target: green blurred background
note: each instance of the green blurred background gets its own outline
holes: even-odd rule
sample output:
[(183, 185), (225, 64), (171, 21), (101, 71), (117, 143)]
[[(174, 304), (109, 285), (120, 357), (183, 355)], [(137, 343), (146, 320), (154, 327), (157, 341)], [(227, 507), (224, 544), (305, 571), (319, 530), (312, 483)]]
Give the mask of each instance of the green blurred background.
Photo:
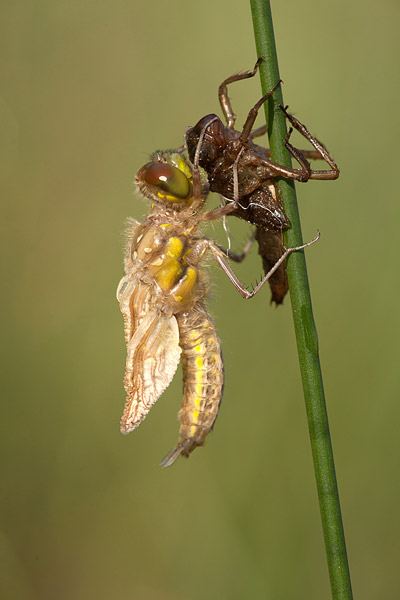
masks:
[[(181, 402), (180, 372), (138, 431), (125, 438), (118, 429), (125, 396), (122, 385), (125, 355), (121, 317), (114, 293), (122, 272), (122, 233), (125, 216), (144, 217), (148, 204), (134, 194), (133, 175), (155, 148), (175, 148), (182, 143), (184, 128), (210, 112), (218, 112), (217, 85), (230, 73), (251, 67), (256, 59), (249, 6), (246, 2), (163, 2), (24, 1), (4, 4), (1, 26), (1, 252), (3, 289), (1, 479), (1, 598), (18, 600), (85, 599), (183, 600), (260, 598), (321, 600), (330, 594), (289, 300), (277, 310), (269, 306), (269, 289), (246, 304), (218, 270), (212, 269), (214, 286), (210, 305), (223, 345), (227, 381), (220, 417), (204, 448), (162, 471), (157, 464), (178, 439), (176, 416)], [(338, 2), (272, 2), (284, 96), (292, 111), (328, 146), (341, 168), (340, 180), (297, 185), (305, 240), (321, 230), (321, 242), (306, 251), (355, 596), (364, 600), (398, 597), (399, 528), (399, 282), (396, 250), (400, 212), (394, 178), (398, 168), (396, 126), (398, 111), (399, 5), (397, 0)], [(258, 79), (237, 84), (231, 91), (240, 125), (249, 106), (261, 95)], [(236, 272), (248, 284), (262, 272), (256, 250)], [(236, 248), (248, 236), (249, 226), (235, 221), (230, 228)], [(220, 226), (209, 233), (224, 241)]]

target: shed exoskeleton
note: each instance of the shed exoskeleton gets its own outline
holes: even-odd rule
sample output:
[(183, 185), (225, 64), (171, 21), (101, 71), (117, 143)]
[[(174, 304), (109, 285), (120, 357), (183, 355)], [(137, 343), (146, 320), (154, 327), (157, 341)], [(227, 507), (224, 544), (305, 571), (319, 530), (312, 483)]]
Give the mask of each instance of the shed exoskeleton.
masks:
[[(266, 126), (252, 130), (259, 110), (263, 103), (267, 101), (281, 82), (280, 81), (250, 109), (242, 131), (235, 129), (236, 117), (228, 93), (228, 85), (234, 82), (253, 77), (256, 73), (262, 59), (259, 59), (252, 71), (235, 74), (223, 81), (219, 87), (219, 100), (226, 124), (215, 114), (210, 114), (200, 119), (196, 125), (187, 129), (185, 136), (185, 141), (190, 159), (196, 168), (200, 166), (207, 172), (209, 190), (218, 193), (228, 201), (235, 201), (236, 207), (231, 214), (256, 225), (255, 237), (259, 246), (259, 253), (262, 259), (265, 273), (269, 272), (284, 251), (283, 233), (290, 225), (284, 210), (279, 188), (276, 184), (277, 177), (305, 182), (310, 179), (331, 180), (339, 177), (339, 169), (323, 144), (309, 132), (307, 128), (284, 108), (280, 107), (292, 126), (285, 140), (286, 147), (299, 164), (301, 168), (288, 168), (271, 160), (270, 150), (254, 143), (255, 138), (266, 133)], [(288, 285), (285, 264), (274, 272), (269, 281), (272, 294), (271, 301), (280, 304), (288, 290)], [(294, 128), (312, 144), (314, 150), (298, 150), (289, 141)], [(330, 167), (326, 170), (312, 170), (308, 159), (323, 159)], [(234, 188), (234, 171), (238, 180), (236, 196)]]

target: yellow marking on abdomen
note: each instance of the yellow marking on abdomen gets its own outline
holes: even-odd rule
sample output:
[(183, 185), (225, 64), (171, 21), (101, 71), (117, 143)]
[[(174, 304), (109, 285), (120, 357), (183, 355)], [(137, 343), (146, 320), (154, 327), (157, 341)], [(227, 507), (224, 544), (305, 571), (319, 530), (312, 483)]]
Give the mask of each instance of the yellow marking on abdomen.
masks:
[(203, 370), (196, 370), (195, 375), (195, 379), (197, 384), (200, 384), (204, 382), (204, 376), (203, 378), (204, 372)]

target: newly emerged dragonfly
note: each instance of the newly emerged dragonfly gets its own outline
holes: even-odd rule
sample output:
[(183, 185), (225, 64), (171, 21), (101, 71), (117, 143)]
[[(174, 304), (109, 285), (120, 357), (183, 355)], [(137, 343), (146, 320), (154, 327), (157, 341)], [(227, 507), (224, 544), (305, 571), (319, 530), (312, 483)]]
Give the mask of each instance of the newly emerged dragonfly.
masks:
[[(224, 251), (216, 242), (203, 236), (201, 231), (203, 223), (217, 219), (235, 209), (234, 203), (214, 210), (202, 211), (207, 194), (197, 179), (193, 181), (193, 171), (183, 155), (178, 152), (156, 152), (137, 174), (136, 181), (139, 191), (153, 202), (149, 215), (143, 223), (130, 218), (125, 255), (125, 274), (118, 287), (117, 296), (124, 319), (127, 354), (124, 384), (127, 395), (121, 426), (122, 433), (129, 433), (143, 421), (152, 406), (171, 382), (181, 357), (183, 366), (183, 404), (180, 413), (180, 437), (177, 445), (162, 462), (162, 466), (170, 466), (179, 455), (188, 456), (197, 447), (203, 444), (217, 417), (223, 389), (223, 366), (220, 345), (214, 324), (205, 307), (208, 286), (206, 272), (199, 267), (206, 252), (213, 257), (245, 300), (253, 297), (289, 254), (315, 242), (318, 238), (300, 247), (285, 249), (276, 264), (251, 293), (243, 287), (229, 265)], [(229, 256), (240, 261), (244, 255)]]
[[(186, 144), (190, 159), (196, 168), (200, 165), (206, 171), (210, 190), (218, 193), (229, 201), (235, 200), (237, 207), (232, 214), (257, 226), (255, 235), (266, 274), (272, 268), (283, 252), (283, 233), (290, 225), (285, 213), (276, 179), (278, 177), (305, 182), (310, 179), (331, 180), (339, 177), (339, 170), (336, 164), (322, 143), (309, 132), (307, 128), (284, 108), (280, 106), (292, 126), (285, 139), (285, 146), (300, 165), (300, 169), (288, 168), (273, 162), (270, 157), (270, 150), (254, 143), (253, 139), (267, 132), (265, 126), (252, 130), (259, 110), (263, 103), (270, 98), (280, 81), (251, 108), (241, 132), (235, 129), (236, 116), (228, 95), (227, 86), (233, 82), (254, 77), (262, 59), (259, 59), (252, 71), (235, 74), (225, 80), (219, 87), (219, 99), (226, 126), (216, 114), (210, 114), (204, 117), (193, 127), (186, 131)], [(285, 264), (281, 264), (269, 281), (272, 293), (272, 301), (277, 304), (281, 303), (288, 290), (288, 285)], [(299, 131), (313, 146), (315, 150), (298, 150), (289, 141), (293, 128)], [(322, 159), (329, 165), (329, 170), (312, 170), (307, 159)], [(234, 175), (238, 179), (237, 194), (234, 193)]]

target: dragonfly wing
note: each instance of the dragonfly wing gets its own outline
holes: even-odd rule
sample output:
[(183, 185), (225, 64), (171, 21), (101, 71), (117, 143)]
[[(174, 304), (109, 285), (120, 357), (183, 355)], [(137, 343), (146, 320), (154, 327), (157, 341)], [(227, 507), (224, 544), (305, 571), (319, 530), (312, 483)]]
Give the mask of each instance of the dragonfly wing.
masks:
[(179, 330), (175, 316), (166, 317), (157, 309), (152, 311), (145, 317), (141, 321), (127, 345), (127, 357), (124, 384), (127, 393), (127, 397), (124, 411), (121, 421), (121, 432), (125, 434), (136, 428), (144, 419), (152, 406), (171, 382), (179, 363), (181, 351), (179, 344)]

